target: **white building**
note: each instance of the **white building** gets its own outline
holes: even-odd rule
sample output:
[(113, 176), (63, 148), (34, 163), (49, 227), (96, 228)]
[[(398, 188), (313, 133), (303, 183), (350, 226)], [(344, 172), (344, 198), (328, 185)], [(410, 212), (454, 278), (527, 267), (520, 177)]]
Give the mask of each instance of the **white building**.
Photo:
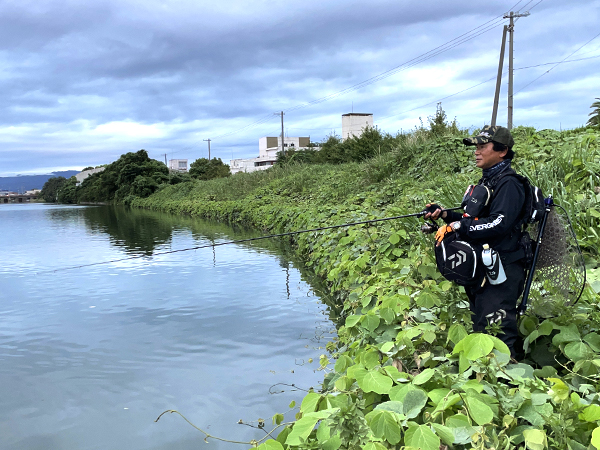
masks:
[[(277, 153), (281, 151), (281, 137), (263, 137), (259, 139), (259, 157), (250, 159), (234, 159), (230, 160), (230, 169), (232, 174), (240, 172), (253, 172), (259, 170), (264, 170), (274, 165), (277, 158)], [(310, 137), (285, 137), (283, 150), (294, 149), (303, 149), (308, 147), (310, 142)]]
[(188, 160), (186, 159), (171, 159), (168, 166), (169, 170), (174, 171), (183, 172), (187, 172), (188, 170)]
[(75, 175), (77, 182), (76, 181), (76, 186), (78, 186), (88, 177), (93, 174), (101, 172), (105, 170), (105, 167), (97, 167), (97, 168), (85, 170)]
[(349, 113), (342, 115), (342, 140), (345, 140), (351, 137), (360, 137), (366, 127), (373, 127), (373, 114), (361, 113)]

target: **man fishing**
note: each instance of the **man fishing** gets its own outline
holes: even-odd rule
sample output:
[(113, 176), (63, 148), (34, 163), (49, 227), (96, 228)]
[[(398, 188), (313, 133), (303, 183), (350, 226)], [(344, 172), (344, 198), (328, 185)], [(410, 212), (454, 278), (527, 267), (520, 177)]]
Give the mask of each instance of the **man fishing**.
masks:
[[(464, 287), (469, 299), (474, 332), (485, 332), (488, 325), (499, 324), (503, 332), (497, 336), (509, 347), (513, 359), (523, 350), (515, 348), (516, 342), (520, 340), (517, 328), (517, 301), (523, 290), (526, 270), (520, 246), (522, 215), (526, 198), (525, 189), (521, 181), (515, 176), (506, 176), (514, 173), (510, 163), (515, 155), (513, 150), (514, 140), (509, 130), (499, 126), (485, 126), (476, 137), (462, 139), (466, 146), (475, 146), (474, 154), (477, 168), (482, 169), (482, 177), (476, 186), (471, 186), (465, 195), (465, 214), (453, 211), (442, 211), (441, 207), (434, 203), (427, 205), (425, 218), (434, 220), (441, 217), (448, 226), (441, 227), (436, 238), (437, 246), (446, 233), (456, 232), (461, 240), (474, 244), (476, 249), (486, 248), (485, 244), (500, 256), (501, 265), (506, 277), (494, 280), (488, 276), (475, 285)], [(477, 186), (480, 191), (487, 192), (487, 204), (483, 205), (482, 198), (470, 197)]]

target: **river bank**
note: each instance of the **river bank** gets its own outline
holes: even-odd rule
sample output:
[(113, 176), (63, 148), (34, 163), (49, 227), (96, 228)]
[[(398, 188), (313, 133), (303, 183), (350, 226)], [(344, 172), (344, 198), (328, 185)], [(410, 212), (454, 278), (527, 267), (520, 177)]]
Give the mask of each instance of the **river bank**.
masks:
[[(545, 320), (531, 314), (520, 321), (527, 352), (524, 362), (511, 365), (501, 342), (491, 336), (470, 334), (471, 324), (463, 290), (440, 278), (433, 259), (431, 237), (421, 235), (417, 218), (300, 234), (291, 239), (299, 256), (326, 284), (330, 295), (343, 306), (346, 324), (338, 329), (338, 341), (329, 345), (334, 361), (323, 355), (320, 364), (325, 374), (322, 391), (309, 393), (302, 403), (296, 423), (284, 426), (277, 443), (261, 444), (266, 448), (310, 448), (310, 441), (328, 449), (349, 448), (386, 449), (396, 445), (435, 450), (444, 445), (470, 449), (472, 443), (499, 448), (535, 448), (585, 448), (591, 443), (600, 447), (599, 407), (600, 313), (596, 305), (597, 291), (588, 286), (580, 303)], [(463, 146), (460, 132), (436, 137), (418, 132), (393, 151), (359, 163), (335, 165), (288, 165), (257, 173), (237, 175), (231, 178), (168, 186), (149, 197), (132, 201), (135, 206), (253, 226), (266, 234), (316, 228), (419, 212), (426, 202), (434, 200), (448, 207), (459, 204), (465, 187), (480, 177), (472, 162), (472, 152)], [(516, 170), (525, 175), (568, 210), (588, 264), (591, 287), (598, 280), (599, 192), (600, 132), (588, 129), (561, 132), (520, 128), (515, 130)], [(570, 420), (570, 429), (561, 425)]]

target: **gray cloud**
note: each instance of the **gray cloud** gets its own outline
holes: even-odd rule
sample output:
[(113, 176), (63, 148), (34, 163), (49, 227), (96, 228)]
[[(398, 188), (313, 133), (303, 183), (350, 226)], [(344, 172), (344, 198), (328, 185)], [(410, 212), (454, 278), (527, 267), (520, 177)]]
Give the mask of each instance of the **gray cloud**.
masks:
[[(361, 1), (303, 2), (260, 1), (256, 2), (199, 3), (184, 0), (167, 2), (104, 1), (87, 3), (43, 0), (37, 2), (3, 3), (0, 13), (0, 175), (35, 171), (39, 168), (78, 168), (112, 161), (122, 153), (145, 148), (157, 159), (163, 153), (194, 159), (205, 152), (203, 139), (223, 135), (212, 143), (213, 153), (225, 159), (255, 155), (259, 136), (278, 133), (278, 118), (232, 133), (276, 111), (293, 108), (337, 92), (392, 69), (471, 30), (502, 15), (512, 4), (499, 1), (421, 2)], [(320, 140), (341, 124), (340, 115), (354, 107), (384, 119), (381, 127), (390, 132), (411, 127), (435, 111), (435, 102), (495, 76), (502, 29), (497, 27), (424, 62), (358, 90), (286, 113), (286, 126), (295, 134), (308, 134)], [(551, 0), (529, 2), (522, 0), (516, 7), (533, 8), (531, 16), (517, 20), (515, 36), (515, 68), (560, 60), (597, 34), (600, 0), (562, 2)], [(599, 84), (600, 58), (562, 64), (515, 96), (515, 120), (542, 127), (573, 127), (584, 123)], [(489, 118), (494, 85), (492, 81), (443, 101), (444, 109), (464, 126), (479, 125)], [(515, 91), (522, 88), (552, 66), (515, 71)], [(600, 37), (572, 57), (600, 55)]]

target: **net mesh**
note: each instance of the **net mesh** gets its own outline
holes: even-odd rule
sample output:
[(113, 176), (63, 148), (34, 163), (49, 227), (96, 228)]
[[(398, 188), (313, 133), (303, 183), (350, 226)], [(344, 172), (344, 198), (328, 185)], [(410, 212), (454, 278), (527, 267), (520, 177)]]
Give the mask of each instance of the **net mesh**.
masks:
[[(567, 214), (562, 208), (554, 206), (550, 211), (542, 237), (541, 245), (528, 302), (530, 311), (541, 317), (550, 317), (564, 311), (564, 307), (574, 304), (579, 298), (585, 283), (585, 263)], [(537, 237), (539, 231), (536, 226), (529, 232), (533, 238)]]

